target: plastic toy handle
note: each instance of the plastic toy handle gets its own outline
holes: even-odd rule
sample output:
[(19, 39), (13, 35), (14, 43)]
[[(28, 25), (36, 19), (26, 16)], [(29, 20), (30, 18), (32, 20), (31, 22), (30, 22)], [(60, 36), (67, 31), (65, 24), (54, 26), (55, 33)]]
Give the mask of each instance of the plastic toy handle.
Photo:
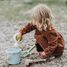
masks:
[(35, 45), (34, 45), (27, 51), (29, 52), (35, 48)]

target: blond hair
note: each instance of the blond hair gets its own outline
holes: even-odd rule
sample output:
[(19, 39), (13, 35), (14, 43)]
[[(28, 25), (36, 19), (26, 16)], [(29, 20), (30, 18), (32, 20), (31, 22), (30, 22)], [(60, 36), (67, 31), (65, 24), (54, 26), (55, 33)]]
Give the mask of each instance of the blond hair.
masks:
[[(51, 23), (52, 17), (51, 11), (47, 6), (43, 4), (40, 4), (38, 5), (33, 8), (32, 7), (32, 11), (31, 15), (32, 19), (37, 20), (35, 21), (39, 21), (37, 23), (35, 22), (32, 24), (36, 25), (39, 30), (46, 30), (46, 29), (50, 30), (52, 25)], [(42, 24), (42, 27), (40, 27), (39, 23)]]

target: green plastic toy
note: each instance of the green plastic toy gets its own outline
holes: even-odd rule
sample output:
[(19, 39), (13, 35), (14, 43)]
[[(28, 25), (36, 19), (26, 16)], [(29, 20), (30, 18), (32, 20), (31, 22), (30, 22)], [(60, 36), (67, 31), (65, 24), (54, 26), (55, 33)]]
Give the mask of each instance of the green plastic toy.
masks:
[(34, 44), (32, 47), (27, 50), (23, 51), (20, 52), (21, 57), (25, 58), (26, 57), (30, 55), (32, 50), (36, 47), (35, 46)]

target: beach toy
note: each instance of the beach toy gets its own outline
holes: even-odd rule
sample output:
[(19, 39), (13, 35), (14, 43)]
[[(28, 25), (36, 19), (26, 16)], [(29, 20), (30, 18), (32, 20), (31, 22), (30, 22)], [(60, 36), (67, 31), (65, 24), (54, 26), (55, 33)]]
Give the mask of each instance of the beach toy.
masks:
[[(31, 54), (31, 52), (35, 47), (35, 45), (32, 46), (32, 47), (26, 50), (20, 52), (21, 57), (26, 57)], [(21, 43), (20, 37), (18, 40), (18, 37), (15, 37), (20, 33), (16, 33), (13, 38), (14, 38), (15, 43), (14, 46), (15, 47), (19, 47), (20, 41)]]
[(24, 51), (19, 52), (21, 53), (21, 57), (26, 57), (31, 54), (31, 52), (35, 47), (35, 45), (32, 46), (32, 47)]
[(53, 56), (52, 57), (44, 59), (39, 58), (37, 59), (25, 59), (25, 66), (28, 67), (29, 67), (30, 64), (41, 62), (46, 62), (48, 60), (52, 60), (56, 58)]
[(7, 62), (9, 64), (19, 64), (20, 62), (20, 53), (21, 49), (19, 48), (8, 48), (4, 51), (6, 52)]

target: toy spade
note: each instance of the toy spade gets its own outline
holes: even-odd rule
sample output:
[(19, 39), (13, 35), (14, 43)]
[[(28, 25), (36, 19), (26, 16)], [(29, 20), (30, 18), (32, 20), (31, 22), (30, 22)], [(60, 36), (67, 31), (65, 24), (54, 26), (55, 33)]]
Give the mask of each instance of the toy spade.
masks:
[(31, 52), (35, 47), (35, 45), (32, 46), (32, 47), (27, 50), (23, 51), (21, 51), (21, 57), (26, 57), (31, 54)]
[(26, 67), (29, 66), (30, 62), (32, 64), (33, 63), (42, 62), (46, 62), (48, 60), (52, 60), (56, 58), (53, 56), (47, 59), (25, 59), (25, 65)]

